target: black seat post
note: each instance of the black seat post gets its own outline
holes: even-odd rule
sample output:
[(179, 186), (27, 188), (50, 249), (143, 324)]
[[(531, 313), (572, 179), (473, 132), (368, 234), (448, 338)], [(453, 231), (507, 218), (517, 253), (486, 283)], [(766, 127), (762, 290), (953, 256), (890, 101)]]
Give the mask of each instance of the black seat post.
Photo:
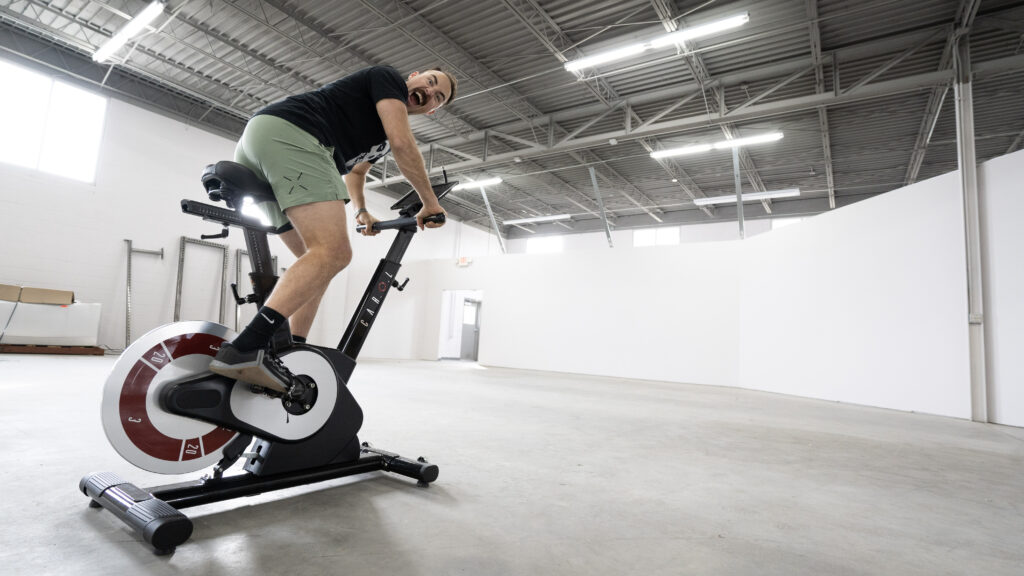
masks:
[(277, 277), (274, 273), (267, 237), (267, 233), (280, 233), (279, 229), (262, 225), (241, 214), (245, 197), (251, 198), (253, 202), (273, 201), (275, 197), (271, 185), (244, 165), (230, 161), (220, 161), (205, 167), (201, 179), (211, 201), (225, 202), (231, 211), (223, 211), (219, 208), (182, 201), (182, 208), (186, 212), (221, 221), (226, 227), (230, 224), (243, 228), (251, 265), (250, 279), (255, 293), (249, 301), (262, 306), (276, 284)]
[(249, 228), (245, 228), (245, 239), (251, 265), (250, 279), (252, 284), (257, 307), (262, 307), (265, 301), (272, 291), (278, 279), (274, 271), (266, 232)]

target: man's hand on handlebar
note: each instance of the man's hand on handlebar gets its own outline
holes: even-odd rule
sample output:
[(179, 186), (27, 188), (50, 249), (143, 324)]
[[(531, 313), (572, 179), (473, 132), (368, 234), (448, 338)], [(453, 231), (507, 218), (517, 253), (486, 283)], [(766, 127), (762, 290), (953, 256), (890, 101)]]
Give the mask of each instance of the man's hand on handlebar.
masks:
[(440, 214), (447, 215), (445, 210), (436, 201), (429, 204), (425, 204), (423, 208), (417, 213), (416, 218), (417, 224), (420, 230), (423, 230), (425, 226), (428, 228), (438, 228), (443, 226), (444, 222), (424, 222), (424, 219), (430, 216)]
[(359, 232), (365, 236), (374, 236), (380, 233), (380, 231), (373, 228), (373, 224), (380, 221), (368, 212), (365, 211), (358, 214), (355, 219), (360, 224), (366, 226)]

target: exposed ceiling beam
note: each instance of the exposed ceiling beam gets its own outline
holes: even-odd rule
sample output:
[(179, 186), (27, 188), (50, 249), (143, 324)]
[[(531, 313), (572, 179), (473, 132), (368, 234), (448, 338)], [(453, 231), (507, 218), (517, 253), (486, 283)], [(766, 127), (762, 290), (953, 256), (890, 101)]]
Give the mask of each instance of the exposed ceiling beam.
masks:
[[(715, 83), (700, 54), (692, 52), (688, 44), (682, 41), (678, 46), (683, 53), (683, 57), (693, 76), (699, 84), (711, 93), (713, 97), (708, 99), (708, 105), (712, 112), (725, 112), (725, 95), (721, 88)], [(678, 27), (677, 15), (674, 3), (667, 0), (650, 0), (666, 32), (675, 32)], [(741, 167), (752, 187), (757, 191), (764, 192), (766, 188), (748, 151), (740, 148), (738, 152)], [(734, 139), (740, 137), (735, 125), (730, 122), (724, 122), (718, 125), (727, 139)], [(765, 199), (760, 202), (767, 213), (771, 213), (771, 200)]]
[[(332, 31), (317, 23), (303, 11), (287, 4), (284, 0), (246, 0), (229, 3), (234, 9), (248, 16), (279, 35), (308, 51), (323, 61), (332, 63), (338, 67), (340, 74), (347, 74), (368, 66), (381, 63), (374, 61), (373, 57), (340, 41), (334, 36)], [(304, 38), (297, 38), (283, 30), (267, 16), (263, 5), (272, 7), (285, 18), (298, 24), (312, 33), (319, 43), (330, 50), (323, 50), (306, 42)], [(466, 131), (477, 131), (474, 127), (449, 110), (442, 114), (417, 117), (423, 121), (429, 122), (443, 127), (461, 138)], [(253, 6), (243, 6), (243, 4), (255, 2)]]
[[(481, 86), (492, 86), (497, 88), (488, 90), (487, 94), (508, 110), (522, 119), (528, 121), (545, 115), (533, 106), (526, 97), (519, 93), (487, 66), (481, 63), (440, 30), (409, 7), (402, 0), (392, 0), (382, 7), (381, 3), (361, 0), (363, 6), (386, 22), (395, 26), (397, 30), (429, 51), (451, 68), (458, 76), (469, 79)], [(623, 187), (631, 188), (635, 194), (644, 194), (617, 173), (604, 177), (615, 184), (622, 194), (628, 197)], [(614, 172), (610, 167), (604, 166), (601, 171)], [(567, 132), (559, 126), (555, 126), (557, 132)], [(577, 154), (587, 154), (587, 151), (573, 151)], [(415, 23), (415, 31), (408, 24)], [(634, 203), (641, 206), (636, 200), (629, 198)], [(617, 177), (618, 183), (611, 178)]]
[[(916, 182), (944, 103), (952, 83), (946, 83), (931, 90), (915, 142), (904, 181), (905, 186)], [(963, 0), (957, 9), (954, 23), (948, 31), (938, 69), (942, 71), (951, 69), (953, 62), (953, 53), (958, 38), (962, 35), (968, 33), (974, 22), (981, 0)]]
[(1015, 138), (1011, 144), (1006, 150), (1005, 154), (1009, 154), (1019, 149), (1024, 138), (1024, 131), (1021, 131)]
[[(302, 12), (287, 4), (282, 0), (262, 0), (267, 4), (312, 32), (319, 43), (330, 48), (328, 52), (309, 44), (304, 40), (294, 38), (271, 22), (265, 12), (257, 13), (254, 8), (245, 9), (237, 2), (234, 7), (254, 19), (327, 61), (343, 66), (342, 71), (346, 73), (375, 63), (373, 57), (337, 40), (331, 31), (316, 23)], [(478, 128), (450, 111), (443, 114), (418, 117), (442, 126), (459, 136), (468, 131), (478, 131)], [(530, 194), (517, 190), (521, 195), (533, 198)], [(340, 61), (336, 58), (343, 54), (347, 59)], [(426, 143), (427, 150), (420, 150), (428, 154), (430, 144)], [(545, 178), (537, 180), (546, 186)]]
[[(948, 24), (941, 24), (907, 32), (903, 31), (861, 43), (848, 45), (822, 53), (822, 63), (834, 65), (836, 61), (852, 62), (888, 54), (920, 42), (932, 35), (935, 29), (944, 28)], [(781, 76), (790, 74), (814, 65), (812, 58), (808, 56), (794, 58), (751, 67), (720, 75), (710, 84), (724, 89), (748, 83), (774, 80)], [(542, 118), (525, 121), (518, 120), (492, 126), (487, 129), (511, 133), (546, 129), (552, 121), (559, 122), (585, 118), (601, 113), (608, 105), (601, 103), (577, 106), (552, 112)], [(645, 92), (624, 98), (626, 109), (661, 103), (700, 96), (707, 85), (701, 86), (697, 81)], [(446, 138), (437, 141), (450, 146), (478, 141), (483, 138), (483, 131), (463, 135), (464, 139)]]
[(88, 86), (94, 90), (126, 100), (138, 106), (176, 119), (188, 125), (199, 125), (212, 132), (228, 138), (235, 138), (240, 134), (245, 122), (244, 118), (220, 109), (207, 113), (209, 106), (207, 98), (184, 90), (170, 88), (163, 82), (155, 78), (116, 68), (107, 75), (108, 67), (98, 65), (87, 55), (76, 50), (70, 50), (49, 37), (29, 32), (22, 27), (13, 25), (0, 18), (0, 50), (34, 67), (58, 72), (71, 80)]
[[(818, 21), (817, 0), (807, 0), (806, 9), (809, 22), (809, 31), (812, 59), (814, 63), (815, 77), (815, 89), (817, 94), (825, 94), (824, 67), (824, 62), (822, 57), (820, 31)], [(831, 150), (831, 136), (826, 107), (823, 106), (818, 108), (819, 126), (822, 138), (822, 146), (828, 190), (829, 209), (835, 209), (835, 178)], [(839, 86), (835, 86), (836, 92)]]
[[(536, 38), (561, 62), (581, 58), (585, 55), (549, 15), (537, 4), (536, 0), (502, 0), (505, 5)], [(585, 80), (584, 85), (608, 111), (614, 110), (621, 104), (625, 104), (626, 125), (630, 126), (634, 118), (641, 125), (644, 121), (633, 111), (628, 103), (623, 102), (615, 89), (603, 78), (586, 79), (582, 72), (575, 72), (578, 79)], [(691, 199), (705, 196), (688, 175), (674, 161), (658, 159), (657, 162)], [(649, 152), (663, 148), (655, 142), (649, 142), (643, 139), (639, 141)], [(702, 208), (709, 216), (713, 216), (713, 207)], [(649, 211), (650, 216), (660, 223), (661, 218)], [(604, 114), (600, 114), (597, 119), (603, 118)]]
[[(729, 123), (769, 118), (801, 111), (814, 110), (821, 106), (832, 106), (864, 101), (933, 87), (949, 81), (953, 78), (951, 70), (917, 74), (902, 78), (871, 83), (860, 87), (854, 91), (838, 95), (833, 92), (795, 97), (752, 106), (735, 114), (729, 113), (703, 114), (656, 123), (639, 130), (629, 132), (624, 129), (580, 137), (563, 143), (556, 147), (539, 145), (533, 148), (516, 150), (512, 153), (493, 155), (484, 162), (471, 161), (450, 165), (449, 169), (477, 169), (509, 163), (516, 157), (523, 159), (548, 156), (597, 145), (613, 138), (623, 141), (633, 140), (645, 137), (679, 133)], [(976, 81), (1000, 75), (1024, 71), (1024, 54), (973, 64), (973, 73)]]
[[(235, 104), (240, 97), (249, 97), (246, 93), (153, 51), (140, 43), (135, 46), (134, 54), (148, 59), (148, 66), (134, 60), (118, 64), (136, 74), (151, 78), (200, 99), (209, 101), (212, 105), (241, 117), (247, 116), (245, 110)], [(0, 18), (40, 35), (58, 38), (63, 45), (90, 57), (96, 46), (110, 38), (100, 27), (66, 13), (57, 7), (43, 3), (39, 0), (27, 0), (25, 7), (35, 7), (39, 12), (30, 19), (6, 6), (0, 6)], [(42, 13), (50, 15), (47, 19), (56, 22), (64, 20), (64, 28), (73, 24), (79, 35), (65, 32), (60, 26), (53, 28), (40, 24)], [(172, 78), (171, 72), (185, 75), (192, 83)], [(110, 69), (110, 65), (104, 65), (103, 69)], [(85, 36), (89, 40), (83, 40), (80, 36)]]

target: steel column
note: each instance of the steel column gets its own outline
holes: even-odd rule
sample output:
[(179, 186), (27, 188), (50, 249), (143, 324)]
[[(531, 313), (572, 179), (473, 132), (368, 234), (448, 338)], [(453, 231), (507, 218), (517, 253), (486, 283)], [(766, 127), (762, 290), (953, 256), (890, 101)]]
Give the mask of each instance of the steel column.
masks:
[(1006, 150), (1005, 154), (1009, 154), (1017, 150), (1024, 139), (1024, 130), (1016, 136), (1014, 140), (1011, 144)]
[(613, 244), (610, 227), (600, 191), (597, 180), (595, 168), (591, 167), (588, 167), (598, 204), (600, 208), (602, 218), (608, 242), (610, 248), (614, 248)]
[(501, 251), (504, 255), (506, 252), (506, 248), (492, 208), (485, 190), (485, 187), (481, 186), (480, 191), (484, 201), (493, 229), (498, 240)]
[(733, 159), (734, 176), (735, 190), (737, 202), (737, 214), (739, 230), (739, 236), (741, 240), (745, 238), (744, 217), (742, 194), (742, 190), (741, 173), (739, 151), (738, 147), (733, 147), (732, 151)]
[(972, 421), (988, 422), (987, 391), (985, 362), (981, 259), (981, 240), (973, 110), (972, 82), (969, 38), (965, 35), (959, 38), (954, 51), (955, 95), (959, 169), (963, 198), (967, 271), (968, 318), (971, 404)]
[[(817, 0), (807, 0), (807, 10), (812, 57), (815, 68), (815, 90), (817, 94), (825, 93), (824, 61), (821, 49), (820, 29), (818, 19)], [(822, 145), (828, 191), (829, 209), (835, 209), (835, 177), (831, 149), (831, 137), (827, 109), (823, 106), (818, 108), (819, 127), (822, 135)], [(837, 73), (834, 78), (836, 94), (839, 94)], [(834, 72), (838, 71), (838, 65), (833, 63)]]

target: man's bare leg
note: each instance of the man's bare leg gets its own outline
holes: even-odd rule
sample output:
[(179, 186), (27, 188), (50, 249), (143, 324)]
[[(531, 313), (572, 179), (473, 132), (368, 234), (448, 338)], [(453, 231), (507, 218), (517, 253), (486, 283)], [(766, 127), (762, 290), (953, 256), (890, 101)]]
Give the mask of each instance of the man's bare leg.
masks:
[(347, 229), (345, 205), (341, 199), (302, 205), (289, 208), (287, 214), (306, 247), (305, 251), (280, 279), (265, 305), (286, 317), (291, 317), (310, 301), (321, 296), (335, 275), (345, 268), (351, 261), (352, 251)]
[(246, 329), (229, 344), (222, 345), (210, 366), (212, 372), (282, 392), (288, 391), (292, 377), (287, 368), (266, 355), (266, 347), (278, 326), (311, 302), (314, 314), (320, 298), (333, 277), (351, 262), (352, 251), (348, 236), (344, 201), (334, 200), (292, 207), (287, 210), (287, 214), (306, 247), (305, 251), (280, 279), (269, 298)]
[[(292, 335), (303, 338), (307, 338), (324, 292), (321, 293), (305, 303), (298, 311), (289, 318)], [(292, 229), (278, 236), (296, 257), (302, 257), (306, 251), (306, 246), (297, 230)]]

